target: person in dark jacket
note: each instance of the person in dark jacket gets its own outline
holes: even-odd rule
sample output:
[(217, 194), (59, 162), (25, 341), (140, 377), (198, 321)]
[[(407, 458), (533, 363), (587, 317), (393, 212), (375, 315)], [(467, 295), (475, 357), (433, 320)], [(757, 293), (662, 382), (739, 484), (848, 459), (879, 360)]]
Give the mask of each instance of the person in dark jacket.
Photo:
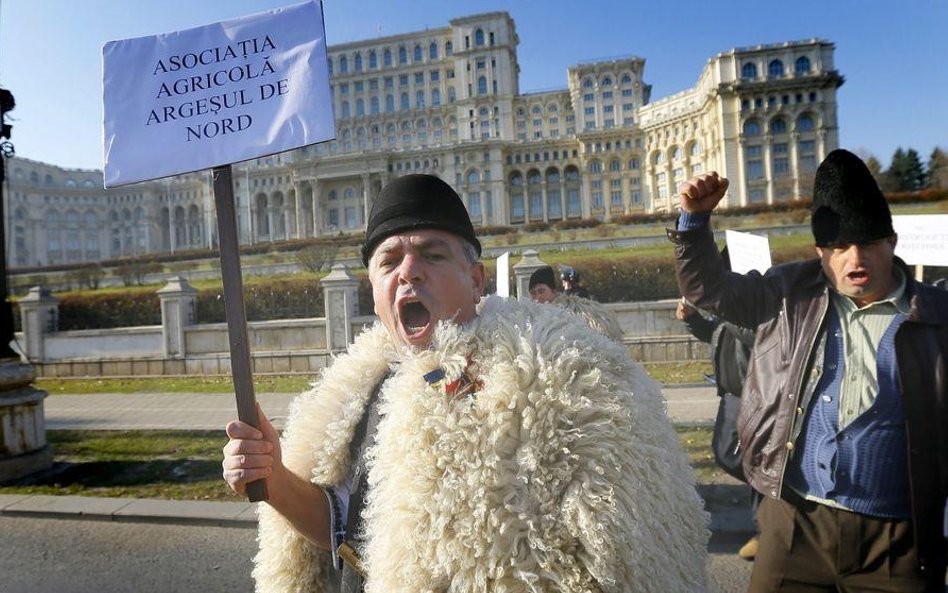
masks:
[(580, 284), (580, 273), (570, 266), (563, 266), (560, 276), (563, 290), (563, 294), (585, 298), (590, 298), (588, 290)]
[[(705, 318), (683, 298), (679, 301), (675, 315), (695, 338), (710, 345), (712, 363), (719, 404), (713, 431), (711, 447), (717, 465), (731, 476), (746, 482), (741, 463), (743, 452), (737, 432), (737, 418), (740, 406), (740, 397), (745, 380), (754, 340), (754, 330), (743, 328), (712, 315)], [(754, 560), (759, 542), (756, 532), (738, 551), (738, 556), (746, 560)], [(751, 488), (751, 509), (755, 512), (760, 500), (760, 495)], [(727, 263), (726, 246), (722, 251), (722, 255)]]
[(689, 301), (743, 327), (756, 328), (754, 351), (743, 392), (738, 428), (743, 450), (743, 469), (750, 484), (765, 497), (759, 509), (760, 542), (749, 591), (859, 591), (944, 593), (947, 545), (943, 529), (948, 480), (948, 293), (913, 280), (905, 263), (893, 255), (897, 240), (887, 202), (864, 163), (850, 152), (835, 149), (820, 165), (815, 177), (811, 222), (818, 259), (775, 266), (765, 274), (725, 272), (709, 226), (710, 214), (728, 189), (728, 182), (713, 172), (695, 177), (681, 186), (681, 212), (676, 229), (667, 231), (675, 247), (679, 288)]

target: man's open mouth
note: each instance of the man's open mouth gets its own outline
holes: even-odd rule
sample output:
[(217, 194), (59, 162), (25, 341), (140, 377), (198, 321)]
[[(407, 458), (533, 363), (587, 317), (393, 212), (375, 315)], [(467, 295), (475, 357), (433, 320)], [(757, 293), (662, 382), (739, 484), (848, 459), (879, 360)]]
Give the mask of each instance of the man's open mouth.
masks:
[(866, 271), (854, 271), (847, 274), (847, 277), (852, 284), (858, 286), (862, 286), (868, 283), (870, 279), (870, 274)]
[(429, 325), (431, 320), (431, 315), (427, 308), (419, 301), (407, 301), (402, 303), (399, 313), (399, 319), (406, 333), (410, 337), (415, 336), (422, 333)]

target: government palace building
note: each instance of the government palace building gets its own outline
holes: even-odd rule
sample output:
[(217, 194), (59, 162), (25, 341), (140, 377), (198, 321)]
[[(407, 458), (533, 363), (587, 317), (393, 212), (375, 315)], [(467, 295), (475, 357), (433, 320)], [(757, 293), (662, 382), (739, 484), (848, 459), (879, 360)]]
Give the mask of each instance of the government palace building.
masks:
[[(563, 88), (526, 94), (519, 89), (518, 37), (513, 19), (504, 11), (456, 18), (442, 28), (331, 46), (328, 51), (336, 129), (336, 140), (234, 165), (240, 243), (246, 244), (362, 232), (372, 201), (389, 179), (409, 173), (432, 173), (450, 182), (463, 198), (475, 225), (490, 226), (591, 218), (607, 221), (614, 216), (668, 211), (677, 207), (676, 186), (694, 174), (715, 169), (732, 181), (725, 206), (780, 202), (808, 196), (817, 164), (838, 145), (836, 89), (844, 82), (834, 65), (834, 44), (817, 39), (731, 49), (709, 59), (693, 87), (668, 97), (654, 98), (644, 75), (645, 59), (632, 56), (580, 63), (568, 68)], [(17, 157), (7, 161), (7, 214), (8, 261), (13, 268), (102, 260), (123, 256), (206, 248), (215, 245), (216, 227), (210, 173), (204, 171), (104, 191), (102, 171), (69, 169)]]

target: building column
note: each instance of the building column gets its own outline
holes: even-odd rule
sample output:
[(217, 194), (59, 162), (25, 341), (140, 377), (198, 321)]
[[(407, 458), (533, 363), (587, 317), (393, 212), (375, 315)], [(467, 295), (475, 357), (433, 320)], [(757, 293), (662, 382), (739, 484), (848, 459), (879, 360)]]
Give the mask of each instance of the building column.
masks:
[(798, 145), (799, 139), (799, 133), (795, 131), (791, 133), (790, 150), (790, 160), (791, 172), (793, 180), (793, 196), (795, 200), (801, 199), (800, 176), (800, 169), (798, 161), (799, 155)]
[(764, 141), (763, 145), (764, 151), (763, 155), (764, 161), (764, 171), (766, 182), (766, 190), (765, 203), (770, 204), (774, 204), (774, 183), (772, 163), (772, 143), (773, 139), (771, 134), (767, 133), (764, 137)]
[(183, 359), (186, 355), (186, 344), (184, 328), (196, 323), (196, 298), (198, 291), (189, 285), (187, 281), (179, 276), (172, 276), (164, 287), (157, 291), (160, 301), (162, 321), (162, 341), (163, 355), (167, 358)]
[(30, 288), (27, 295), (19, 300), (18, 305), (20, 309), (22, 330), (24, 337), (24, 355), (32, 362), (42, 362), (45, 358), (45, 335), (58, 332), (58, 311), (59, 299), (52, 296), (49, 290), (38, 286)]
[(359, 308), (358, 295), (359, 280), (352, 275), (345, 264), (334, 264), (329, 275), (325, 276), (320, 282), (323, 289), (325, 316), (326, 338), (326, 348), (331, 352), (337, 352), (345, 350), (353, 339), (352, 324), (352, 318), (357, 316)]
[(529, 281), (532, 274), (538, 269), (548, 265), (540, 259), (536, 250), (528, 249), (523, 252), (521, 260), (513, 266), (515, 278), (515, 290), (518, 299), (530, 299), (529, 286)]
[(361, 174), (363, 201), (363, 230), (366, 230), (371, 206), (369, 193), (370, 181), (369, 173)]
[(320, 186), (317, 179), (313, 178), (310, 182), (312, 197), (312, 212), (313, 236), (316, 237), (320, 236), (322, 223), (320, 215)]

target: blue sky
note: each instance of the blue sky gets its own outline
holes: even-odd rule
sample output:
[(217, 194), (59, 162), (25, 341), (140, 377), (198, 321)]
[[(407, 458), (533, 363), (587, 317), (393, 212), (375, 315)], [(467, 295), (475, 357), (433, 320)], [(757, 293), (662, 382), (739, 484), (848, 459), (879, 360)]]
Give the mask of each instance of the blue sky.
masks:
[[(870, 151), (886, 165), (897, 146), (917, 148), (925, 161), (936, 145), (948, 148), (948, 40), (948, 3), (944, 0), (789, 0), (782, 3), (745, 0), (722, 1), (626, 0), (591, 1), (543, 0), (494, 1), (378, 0), (324, 0), (327, 34), (330, 44), (445, 26), (452, 17), (505, 9), (515, 20), (520, 39), (521, 91), (566, 87), (566, 67), (581, 61), (632, 54), (646, 59), (645, 77), (657, 99), (693, 86), (708, 58), (734, 47), (819, 37), (836, 43), (836, 66), (847, 80), (838, 93), (841, 143), (844, 147)], [(0, 0), (0, 85), (12, 91), (17, 99), (13, 138), (19, 156), (67, 167), (102, 168), (101, 44), (109, 40), (167, 32), (292, 4), (289, 0)]]

